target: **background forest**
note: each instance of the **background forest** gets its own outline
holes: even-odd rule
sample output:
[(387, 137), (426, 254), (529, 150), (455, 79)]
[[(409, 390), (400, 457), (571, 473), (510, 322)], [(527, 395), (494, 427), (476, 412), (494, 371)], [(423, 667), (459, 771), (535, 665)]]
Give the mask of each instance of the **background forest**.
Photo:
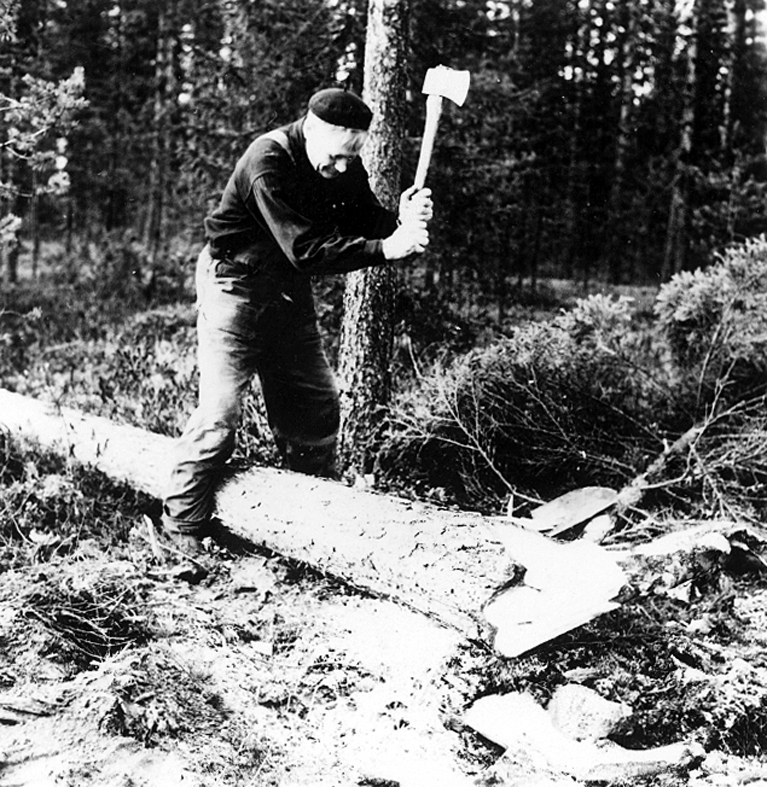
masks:
[[(763, 0), (550, 0), (493, 2), (418, 0), (409, 7), (408, 122), (404, 147), (403, 186), (410, 184), (423, 126), (425, 70), (441, 63), (472, 72), (468, 103), (446, 109), (430, 176), (437, 207), (429, 253), (416, 265), (399, 267), (391, 400), (374, 403), (385, 412), (381, 429), (365, 441), (378, 483), (492, 510), (511, 494), (523, 503), (596, 481), (619, 487), (630, 482), (684, 432), (703, 425), (708, 436), (728, 412), (737, 434), (753, 428), (759, 441), (765, 390), (762, 301), (767, 297), (767, 95)], [(194, 318), (191, 276), (202, 241), (202, 218), (217, 201), (234, 162), (256, 134), (301, 115), (312, 91), (340, 81), (362, 92), (368, 8), (362, 0), (113, 2), (109, 0), (2, 0), (1, 247), (3, 254), (2, 387), (177, 435), (195, 402)], [(745, 476), (756, 484), (753, 499), (767, 502), (767, 443), (750, 453), (711, 455), (711, 472), (683, 471), (687, 496), (718, 506), (725, 487), (737, 494)], [(250, 398), (239, 444), (247, 457), (276, 462), (258, 396)], [(322, 327), (334, 361), (340, 339), (342, 277), (319, 280)], [(604, 292), (576, 304), (562, 293), (562, 281), (583, 296), (593, 284)], [(606, 297), (607, 286), (630, 287), (636, 301)]]
[[(431, 180), (439, 204), (428, 270), (414, 272), (410, 287), (432, 289), (458, 306), (491, 297), (503, 314), (515, 280), (552, 276), (623, 283), (658, 282), (708, 261), (713, 250), (765, 230), (767, 55), (758, 23), (764, 0), (418, 0), (411, 5), (409, 125), (404, 164), (407, 178), (414, 167), (423, 119), (422, 79), (426, 69), (440, 63), (472, 71), (472, 87), (466, 107), (446, 112)], [(255, 134), (300, 115), (311, 92), (341, 79), (361, 91), (366, 17), (365, 0), (167, 0), (161, 4), (144, 0), (4, 0), (4, 8), (16, 7), (16, 34), (3, 37), (0, 63), (2, 192), (6, 279), (16, 277), (16, 251), (9, 231), (20, 227), (36, 268), (43, 240), (56, 240), (80, 273), (89, 265), (118, 264), (114, 258), (93, 260), (94, 248), (112, 250), (150, 291), (159, 276), (174, 276), (199, 247), (203, 215), (215, 202), (232, 165)], [(60, 108), (41, 129), (13, 110), (46, 90), (60, 95), (80, 91), (87, 106)]]
[[(31, 398), (163, 435), (178, 435), (196, 401), (195, 316), (192, 277), (205, 215), (217, 201), (233, 164), (255, 135), (300, 115), (312, 91), (339, 81), (363, 89), (368, 11), (409, 9), (408, 80), (403, 186), (411, 182), (423, 128), (425, 71), (439, 63), (472, 72), (467, 104), (446, 107), (429, 178), (437, 206), (429, 250), (416, 264), (397, 266), (396, 325), (372, 308), (378, 335), (392, 340), (390, 398), (374, 405), (381, 426), (369, 441), (371, 464), (343, 468), (343, 480), (360, 488), (481, 512), (491, 524), (530, 523), (540, 503), (610, 492), (609, 514), (566, 521), (563, 541), (585, 538), (624, 551), (689, 531), (692, 546), (641, 563), (620, 608), (519, 660), (464, 648), (432, 673), (440, 680), (438, 726), (460, 737), (464, 770), (488, 776), (473, 784), (533, 784), (485, 770), (499, 754), (455, 722), (452, 712), (487, 694), (526, 691), (547, 702), (558, 685), (583, 680), (603, 696), (634, 708), (610, 739), (633, 750), (695, 740), (710, 754), (697, 770), (609, 782), (616, 786), (708, 787), (761, 781), (767, 736), (767, 533), (767, 61), (764, 0), (125, 0), (0, 0), (0, 422), (0, 646), (0, 713), (6, 688), (26, 698), (38, 684), (62, 687), (78, 701), (50, 716), (52, 736), (39, 733), (48, 716), (1, 725), (16, 747), (0, 742), (0, 775), (18, 784), (36, 764), (69, 785), (103, 784), (106, 767), (124, 768), (113, 736), (159, 754), (189, 743), (187, 762), (161, 761), (159, 785), (183, 767), (210, 776), (204, 784), (397, 784), (387, 778), (335, 778), (351, 739), (337, 714), (350, 697), (349, 729), (359, 729), (362, 708), (409, 735), (408, 706), (421, 717), (426, 677), (404, 685), (401, 703), (387, 676), (380, 706), (356, 700), (379, 686), (379, 670), (345, 644), (369, 639), (377, 661), (382, 640), (359, 582), (340, 586), (320, 557), (317, 571), (297, 560), (210, 544), (217, 566), (208, 584), (181, 598), (169, 585), (152, 519), (160, 505), (150, 493), (118, 482), (28, 441), (14, 441), (9, 400), (33, 410)], [(247, 393), (236, 461), (279, 466), (258, 391)], [(321, 325), (334, 363), (343, 359), (343, 327), (359, 328), (342, 306), (345, 277), (317, 280)], [(397, 654), (435, 648), (433, 632), (390, 636)], [(88, 682), (94, 665), (106, 671), (81, 697), (68, 688), (79, 671)], [(450, 556), (478, 575), (483, 552), (460, 548)], [(353, 630), (334, 611), (359, 601), (359, 625)], [(590, 572), (569, 558), (574, 586), (588, 589)], [(405, 548), (416, 564), (424, 555), (420, 531)], [(713, 550), (696, 525), (722, 530)], [(243, 567), (258, 575), (233, 584)], [(253, 670), (270, 653), (269, 671)], [(66, 750), (74, 759), (50, 765)], [(75, 747), (61, 733), (70, 724)]]

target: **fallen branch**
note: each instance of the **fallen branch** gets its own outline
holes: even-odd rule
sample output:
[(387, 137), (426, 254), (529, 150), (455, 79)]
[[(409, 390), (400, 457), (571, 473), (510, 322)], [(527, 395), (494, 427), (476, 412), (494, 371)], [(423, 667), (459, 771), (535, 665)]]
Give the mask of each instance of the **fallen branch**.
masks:
[(638, 504), (647, 490), (661, 486), (665, 486), (667, 482), (656, 484), (652, 481), (661, 475), (671, 460), (689, 450), (706, 430), (707, 424), (692, 426), (671, 444), (666, 446), (663, 452), (649, 465), (647, 469), (619, 491), (616, 508), (618, 514)]

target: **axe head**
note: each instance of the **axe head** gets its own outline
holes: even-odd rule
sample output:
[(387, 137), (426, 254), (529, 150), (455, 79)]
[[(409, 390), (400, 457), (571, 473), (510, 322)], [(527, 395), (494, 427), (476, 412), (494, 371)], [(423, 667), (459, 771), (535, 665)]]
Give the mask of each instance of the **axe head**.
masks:
[(422, 92), (428, 95), (436, 95), (449, 99), (459, 106), (463, 105), (468, 93), (470, 81), (469, 71), (460, 71), (441, 65), (427, 70), (424, 81)]

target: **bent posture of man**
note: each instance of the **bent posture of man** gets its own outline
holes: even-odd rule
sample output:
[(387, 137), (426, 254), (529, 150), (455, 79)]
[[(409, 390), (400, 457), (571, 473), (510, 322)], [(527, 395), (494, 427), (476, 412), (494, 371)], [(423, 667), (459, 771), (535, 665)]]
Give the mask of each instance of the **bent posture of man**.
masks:
[(255, 139), (237, 163), (217, 208), (205, 221), (207, 243), (197, 263), (199, 402), (179, 441), (163, 504), (163, 525), (179, 550), (192, 557), (200, 555), (200, 541), (209, 523), (221, 470), (232, 454), (244, 394), (256, 374), (259, 378), (272, 434), (288, 468), (310, 474), (332, 476), (339, 419), (339, 401), (335, 379), (321, 345), (310, 279), (312, 275), (348, 272), (422, 254), (429, 240), (427, 225), (433, 214), (429, 189), (407, 189), (400, 198), (398, 216), (383, 208), (372, 193), (359, 155), (373, 115), (362, 99), (348, 91), (329, 87), (311, 97), (305, 117)]

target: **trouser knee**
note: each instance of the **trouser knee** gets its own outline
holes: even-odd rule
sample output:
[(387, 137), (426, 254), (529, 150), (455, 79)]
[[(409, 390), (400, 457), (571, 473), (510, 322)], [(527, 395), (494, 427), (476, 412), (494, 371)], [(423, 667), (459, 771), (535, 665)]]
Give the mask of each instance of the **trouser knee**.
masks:
[(216, 422), (191, 424), (178, 443), (177, 450), (181, 461), (206, 467), (224, 465), (234, 451), (236, 431), (236, 424), (228, 420), (221, 420)]
[(209, 517), (212, 511), (214, 494), (223, 467), (233, 451), (235, 436), (234, 427), (226, 421), (206, 423), (198, 416), (194, 417), (175, 447), (175, 460), (172, 466), (163, 501), (163, 519), (167, 527), (189, 532), (197, 530)]

